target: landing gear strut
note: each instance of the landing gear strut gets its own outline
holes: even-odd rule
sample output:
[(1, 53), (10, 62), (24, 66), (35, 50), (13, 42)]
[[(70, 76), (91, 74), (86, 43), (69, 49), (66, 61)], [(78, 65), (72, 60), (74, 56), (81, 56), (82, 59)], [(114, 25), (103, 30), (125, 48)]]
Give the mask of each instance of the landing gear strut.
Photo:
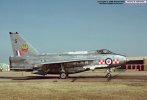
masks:
[(111, 71), (110, 67), (107, 71), (106, 77), (109, 78), (111, 78)]

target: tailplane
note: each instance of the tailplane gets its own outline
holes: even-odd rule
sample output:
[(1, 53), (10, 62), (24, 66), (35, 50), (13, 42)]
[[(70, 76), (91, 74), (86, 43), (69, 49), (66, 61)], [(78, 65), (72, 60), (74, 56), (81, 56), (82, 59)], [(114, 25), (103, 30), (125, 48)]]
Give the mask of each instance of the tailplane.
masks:
[(19, 33), (16, 32), (12, 33), (14, 32), (9, 32), (12, 45), (12, 46), (14, 57), (29, 56), (37, 55), (40, 53), (34, 48), (20, 36)]

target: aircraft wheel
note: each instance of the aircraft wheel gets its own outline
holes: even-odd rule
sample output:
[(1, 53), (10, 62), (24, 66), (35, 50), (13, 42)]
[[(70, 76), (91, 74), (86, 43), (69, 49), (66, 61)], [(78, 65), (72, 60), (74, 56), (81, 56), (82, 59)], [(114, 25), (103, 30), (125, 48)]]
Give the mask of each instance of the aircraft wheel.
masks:
[(63, 71), (60, 75), (61, 80), (62, 79), (66, 79), (68, 75), (64, 72)]
[(109, 72), (106, 76), (107, 78), (111, 78), (111, 74)]

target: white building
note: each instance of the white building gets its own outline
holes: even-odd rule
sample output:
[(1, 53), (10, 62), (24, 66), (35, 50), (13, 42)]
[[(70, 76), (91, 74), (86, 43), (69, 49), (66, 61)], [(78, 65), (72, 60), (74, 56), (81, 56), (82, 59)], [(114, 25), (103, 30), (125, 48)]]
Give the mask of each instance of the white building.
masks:
[(0, 71), (10, 71), (10, 69), (9, 65), (4, 63), (0, 63)]

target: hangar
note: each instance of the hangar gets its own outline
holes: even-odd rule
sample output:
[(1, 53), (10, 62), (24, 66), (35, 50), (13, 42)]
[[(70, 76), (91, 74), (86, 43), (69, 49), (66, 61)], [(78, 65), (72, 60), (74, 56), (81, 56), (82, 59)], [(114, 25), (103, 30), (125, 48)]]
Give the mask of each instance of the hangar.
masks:
[(123, 69), (130, 70), (134, 70), (143, 71), (147, 71), (147, 56), (141, 56), (137, 57), (127, 57), (128, 61), (129, 60), (125, 66), (124, 65)]

